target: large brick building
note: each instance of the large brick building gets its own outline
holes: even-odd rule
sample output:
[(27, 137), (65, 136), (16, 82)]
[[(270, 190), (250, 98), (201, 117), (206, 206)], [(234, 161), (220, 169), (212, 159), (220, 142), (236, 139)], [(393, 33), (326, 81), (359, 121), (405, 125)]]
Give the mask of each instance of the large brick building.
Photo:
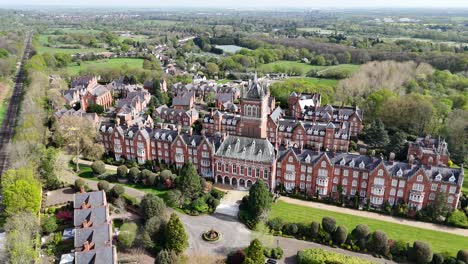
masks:
[(179, 167), (188, 162), (195, 164), (201, 176), (213, 178), (215, 182), (247, 188), (260, 179), (265, 182), (272, 191), (278, 186), (283, 187), (287, 191), (300, 191), (313, 196), (338, 198), (340, 194), (346, 197), (358, 197), (362, 203), (368, 202), (375, 207), (379, 207), (386, 203), (393, 204), (403, 202), (416, 209), (420, 209), (434, 201), (439, 194), (444, 192), (448, 204), (454, 209), (457, 205), (463, 181), (463, 169), (447, 168), (448, 152), (444, 141), (429, 139), (419, 139), (409, 147), (408, 162), (395, 161), (393, 153), (389, 159), (347, 153), (350, 137), (358, 134), (362, 127), (362, 111), (354, 107), (320, 106), (320, 94), (304, 95), (291, 94), (290, 101), (296, 108), (290, 107), (291, 117), (286, 117), (281, 107), (275, 107), (275, 99), (270, 96), (267, 86), (255, 78), (241, 91), (238, 114), (215, 111), (205, 115), (202, 121), (202, 135), (194, 135), (169, 129), (153, 128), (147, 125), (129, 127), (111, 125), (102, 127), (103, 143), (107, 151), (114, 153), (116, 159), (125, 158), (134, 159), (141, 163), (150, 160), (163, 160)]

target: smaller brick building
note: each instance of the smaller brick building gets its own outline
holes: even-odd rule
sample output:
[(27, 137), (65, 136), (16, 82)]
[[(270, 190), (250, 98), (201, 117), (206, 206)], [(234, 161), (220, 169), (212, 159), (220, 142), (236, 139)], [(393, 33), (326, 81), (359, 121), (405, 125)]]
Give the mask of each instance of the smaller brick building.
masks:
[(410, 143), (408, 151), (408, 155), (407, 159), (409, 160), (414, 158), (420, 162), (425, 165), (440, 166), (448, 166), (448, 160), (450, 159), (448, 150), (447, 143), (439, 138), (432, 138), (428, 135), (429, 136), (417, 138), (415, 142)]

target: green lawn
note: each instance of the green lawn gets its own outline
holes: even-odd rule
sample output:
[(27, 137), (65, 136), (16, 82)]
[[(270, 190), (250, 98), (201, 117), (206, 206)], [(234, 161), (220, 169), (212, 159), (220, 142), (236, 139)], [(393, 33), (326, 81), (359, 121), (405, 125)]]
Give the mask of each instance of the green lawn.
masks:
[(115, 58), (113, 59), (106, 59), (94, 61), (87, 61), (83, 62), (79, 65), (74, 65), (66, 67), (65, 70), (71, 75), (78, 75), (81, 71), (92, 67), (93, 69), (112, 68), (119, 68), (126, 65), (130, 68), (142, 68), (144, 59), (126, 58)]
[(301, 69), (303, 73), (304, 74), (313, 69), (317, 70), (321, 70), (327, 68), (327, 66), (322, 66), (312, 65), (300, 62), (294, 61), (277, 61), (271, 63), (265, 64), (260, 66), (260, 70), (268, 72), (269, 71), (275, 71), (282, 72), (286, 70), (286, 69), (290, 69), (294, 67), (297, 67)]
[(41, 45), (36, 48), (36, 50), (39, 54), (48, 53), (52, 54), (59, 53), (73, 54), (80, 53), (95, 53), (104, 52), (107, 50), (103, 48), (62, 48), (48, 47)]
[(226, 84), (230, 82), (231, 82), (231, 80), (225, 79), (221, 79), (216, 82), (219, 84)]
[(345, 225), (350, 233), (358, 224), (366, 224), (373, 230), (383, 230), (391, 239), (407, 241), (411, 243), (415, 240), (420, 240), (429, 243), (432, 247), (434, 252), (447, 252), (452, 255), (456, 255), (457, 251), (462, 248), (466, 248), (468, 244), (468, 237), (460, 236), (442, 232), (424, 229), (403, 225), (362, 217), (355, 216), (297, 205), (291, 204), (279, 201), (273, 205), (269, 218), (280, 217), (289, 222), (304, 223), (309, 224), (313, 221), (321, 222), (321, 219), (326, 216), (332, 217), (336, 219), (338, 225)]

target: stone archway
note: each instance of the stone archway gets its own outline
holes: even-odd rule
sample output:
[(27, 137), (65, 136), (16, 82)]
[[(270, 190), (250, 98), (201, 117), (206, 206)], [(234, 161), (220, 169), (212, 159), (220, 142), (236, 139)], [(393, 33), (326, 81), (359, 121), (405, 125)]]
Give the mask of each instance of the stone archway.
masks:
[(247, 188), (250, 188), (253, 184), (251, 180), (247, 180), (246, 185)]
[(245, 180), (244, 179), (240, 179), (239, 182), (238, 186), (239, 185), (241, 187), (245, 187)]
[(231, 184), (231, 182), (228, 176), (225, 176), (224, 178), (224, 182), (222, 183), (229, 185)]
[(216, 180), (216, 182), (222, 184), (223, 183), (223, 179), (221, 175), (217, 175)]
[(238, 186), (238, 180), (234, 177), (232, 178), (231, 179), (231, 185), (234, 186)]

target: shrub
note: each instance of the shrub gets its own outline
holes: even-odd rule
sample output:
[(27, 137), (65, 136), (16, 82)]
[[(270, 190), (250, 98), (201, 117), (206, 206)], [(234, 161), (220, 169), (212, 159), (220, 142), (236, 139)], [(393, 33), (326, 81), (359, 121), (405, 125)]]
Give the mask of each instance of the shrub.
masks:
[(146, 169), (145, 169), (141, 171), (141, 179), (143, 182), (147, 182), (146, 181), (152, 173), (150, 170)]
[(155, 185), (157, 177), (158, 176), (154, 173), (151, 173), (148, 177), (145, 182), (145, 184), (151, 186)]
[(105, 173), (106, 171), (105, 164), (101, 161), (96, 161), (92, 163), (91, 168), (94, 174), (97, 175), (101, 175)]
[(392, 255), (393, 259), (399, 262), (403, 262), (406, 261), (408, 253), (407, 247), (407, 242), (406, 242), (402, 240), (397, 240), (399, 241), (394, 241), (392, 245), (390, 247), (390, 252)]
[(340, 245), (346, 242), (348, 234), (348, 231), (346, 227), (340, 225), (335, 231), (333, 237), (333, 241), (334, 239), (335, 244)]
[(109, 182), (108, 182), (105, 180), (100, 180), (97, 185), (98, 189), (101, 190), (105, 191), (106, 193), (109, 190), (110, 186), (109, 187)]
[(85, 188), (86, 183), (85, 182), (83, 179), (76, 179), (74, 185), (76, 191), (80, 191), (82, 189), (80, 188)]
[(275, 217), (275, 218), (268, 220), (268, 222), (267, 223), (270, 228), (275, 231), (281, 231), (284, 225), (285, 224), (283, 219), (279, 217)]
[(313, 221), (311, 224), (311, 237), (313, 238), (317, 238), (318, 236), (318, 235), (320, 228), (320, 224), (317, 222)]
[(169, 170), (163, 170), (160, 174), (160, 176), (162, 179), (163, 180), (171, 179), (172, 175), (173, 175), (171, 171)]
[(117, 184), (111, 189), (112, 195), (116, 198), (118, 198), (125, 193), (125, 190), (123, 186)]
[(117, 177), (120, 178), (126, 178), (127, 176), (128, 170), (127, 166), (123, 165), (120, 165), (117, 169)]
[(249, 246), (246, 250), (246, 257), (252, 261), (252, 263), (264, 263), (265, 260), (263, 252), (263, 247), (261, 243), (258, 239), (253, 239), (255, 240), (252, 240)]
[(135, 183), (138, 182), (139, 177), (140, 173), (139, 169), (136, 167), (132, 167), (129, 171), (127, 176), (129, 180)]
[(412, 252), (412, 259), (417, 263), (430, 263), (432, 259), (432, 255), (433, 255), (431, 247), (426, 243), (421, 241), (416, 241), (413, 243)]
[(202, 213), (208, 212), (209, 208), (206, 202), (204, 197), (199, 197), (191, 203), (191, 208), (196, 211)]
[(276, 248), (264, 248), (263, 251), (265, 257), (276, 259), (281, 259), (283, 255), (283, 251), (282, 248), (278, 247)]
[(322, 220), (322, 228), (327, 232), (331, 234), (335, 231), (336, 227), (336, 220), (334, 218), (328, 217), (324, 217)]
[(462, 261), (466, 263), (468, 263), (468, 250), (459, 250), (457, 254), (457, 260)]
[(460, 210), (455, 210), (455, 211), (451, 213), (447, 220), (447, 222), (451, 225), (459, 227), (464, 227), (464, 228), (468, 227), (468, 219), (464, 212)]
[(214, 188), (212, 188), (210, 193), (211, 195), (212, 196), (217, 199), (219, 200), (223, 198), (224, 196), (224, 192), (221, 191)]
[(298, 231), (298, 226), (296, 224), (292, 223), (287, 223), (289, 224), (284, 225), (283, 230), (284, 233), (290, 235), (296, 235)]
[(41, 225), (43, 233), (48, 234), (53, 233), (58, 227), (57, 222), (57, 218), (54, 216), (43, 217)]
[(386, 234), (382, 231), (377, 230), (377, 231), (374, 232), (371, 237), (371, 243), (373, 252), (377, 253), (378, 254), (386, 255), (388, 251), (388, 238)]
[(309, 249), (303, 250), (298, 252), (297, 257), (297, 264), (325, 264), (334, 263), (339, 264), (343, 263), (350, 264), (368, 264), (372, 263), (372, 262), (356, 257), (346, 256), (338, 253), (330, 252), (326, 250), (322, 249), (315, 248), (313, 249)]
[(188, 246), (188, 237), (186, 233), (183, 225), (181, 221), (178, 216), (173, 212), (166, 226), (165, 231), (165, 248), (168, 249), (173, 250), (178, 253), (183, 252)]
[(443, 264), (444, 262), (444, 257), (443, 255), (439, 253), (435, 253), (433, 256), (432, 263), (435, 264)]
[(125, 248), (130, 248), (133, 244), (135, 240), (138, 226), (134, 223), (125, 223), (120, 227), (120, 232), (117, 239), (120, 245), (124, 247)]
[(370, 234), (370, 230), (368, 226), (363, 224), (360, 224), (356, 226), (356, 228), (352, 231), (352, 235), (360, 249), (363, 250), (366, 248), (366, 243)]

